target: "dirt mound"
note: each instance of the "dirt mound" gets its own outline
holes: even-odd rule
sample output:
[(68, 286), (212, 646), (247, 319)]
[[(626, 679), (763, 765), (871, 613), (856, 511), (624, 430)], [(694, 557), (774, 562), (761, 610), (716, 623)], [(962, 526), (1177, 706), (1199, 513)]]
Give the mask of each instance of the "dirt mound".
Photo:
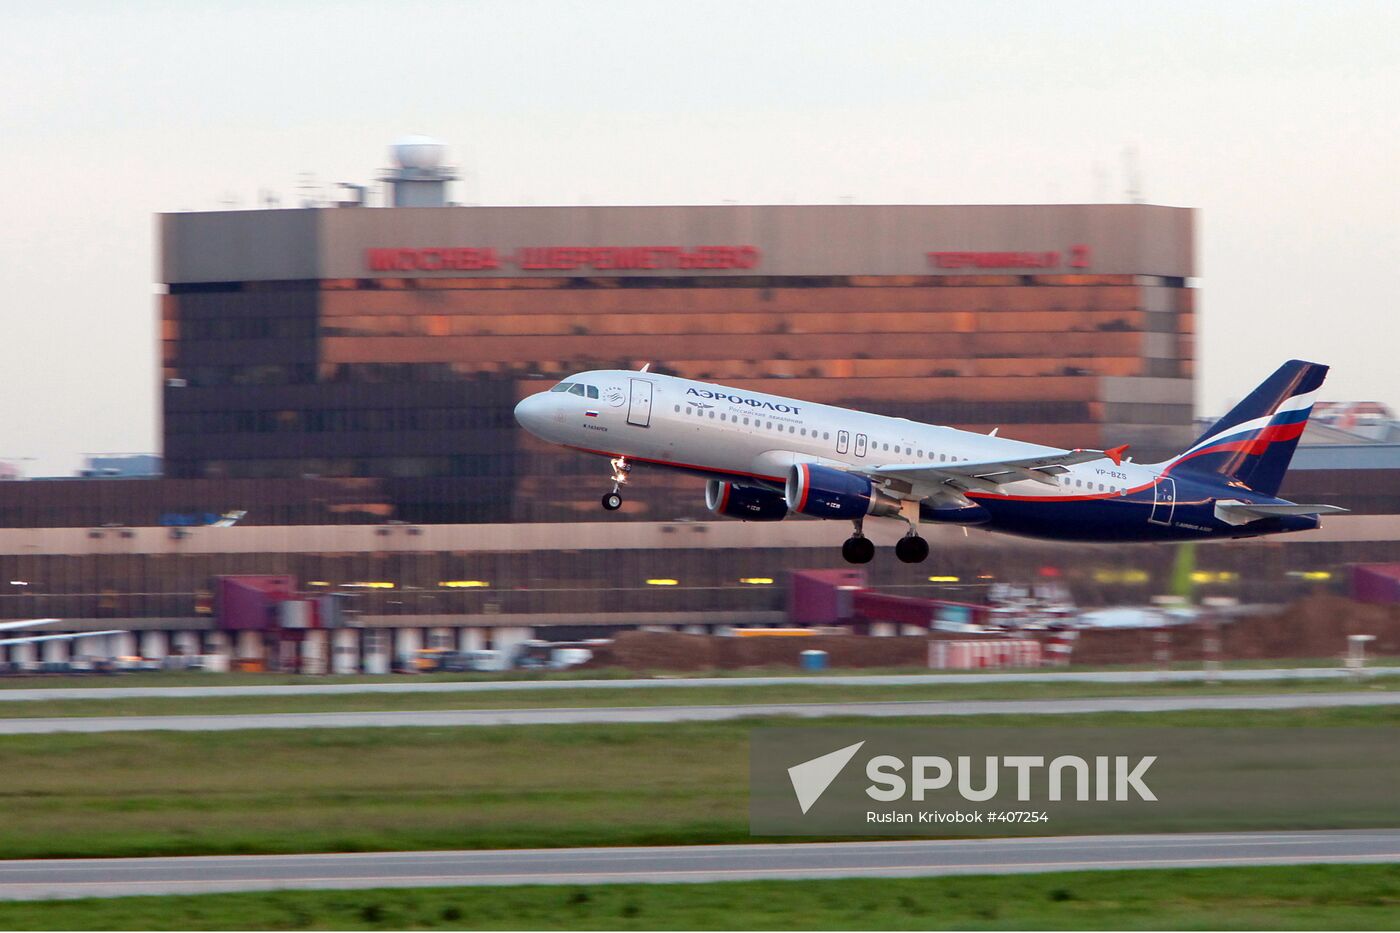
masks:
[(1377, 639), (1367, 645), (1367, 655), (1400, 655), (1400, 606), (1362, 603), (1338, 596), (1319, 595), (1306, 598), (1275, 615), (1246, 618), (1222, 627), (1223, 645), (1226, 657), (1244, 659), (1306, 657), (1341, 657), (1347, 650), (1347, 636), (1355, 634), (1375, 635)]

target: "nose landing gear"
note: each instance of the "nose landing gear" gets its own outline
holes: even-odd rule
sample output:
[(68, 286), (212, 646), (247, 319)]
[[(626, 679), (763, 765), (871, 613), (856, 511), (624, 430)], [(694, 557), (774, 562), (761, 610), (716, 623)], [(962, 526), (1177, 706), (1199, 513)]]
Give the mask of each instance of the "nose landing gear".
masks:
[(617, 457), (610, 460), (612, 470), (611, 479), (613, 483), (612, 491), (604, 495), (601, 500), (602, 507), (608, 511), (617, 511), (621, 506), (623, 501), (620, 491), (621, 486), (626, 484), (632, 466), (626, 462), (626, 457)]

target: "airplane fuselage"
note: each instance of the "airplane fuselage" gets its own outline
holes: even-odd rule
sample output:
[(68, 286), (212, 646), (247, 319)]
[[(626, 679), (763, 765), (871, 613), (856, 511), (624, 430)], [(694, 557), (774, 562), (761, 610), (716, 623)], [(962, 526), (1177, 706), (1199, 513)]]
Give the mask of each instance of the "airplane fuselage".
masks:
[[(1056, 448), (654, 373), (602, 369), (571, 376), (559, 385), (582, 386), (582, 392), (556, 387), (523, 400), (515, 412), (522, 425), (542, 439), (585, 452), (781, 491), (794, 464), (817, 464), (855, 472), (898, 465), (930, 465), (1003, 461), (1066, 453)], [(1242, 526), (1217, 518), (1217, 501), (1270, 504), (1284, 501), (1200, 474), (1173, 475), (1170, 464), (1141, 464), (1104, 458), (1071, 465), (1050, 483), (1029, 478), (991, 491), (965, 490), (965, 499), (980, 508), (953, 513), (925, 500), (919, 507), (920, 521), (951, 521), (1019, 535), (1078, 541), (1163, 541), (1244, 537), (1318, 527), (1316, 515), (1274, 516)]]

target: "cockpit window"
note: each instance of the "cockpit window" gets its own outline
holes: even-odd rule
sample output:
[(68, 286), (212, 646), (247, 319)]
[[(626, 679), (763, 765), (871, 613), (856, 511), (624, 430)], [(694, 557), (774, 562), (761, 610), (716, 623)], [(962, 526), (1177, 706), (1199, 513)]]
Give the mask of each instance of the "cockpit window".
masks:
[(568, 393), (583, 397), (594, 399), (600, 398), (600, 392), (597, 386), (578, 383), (562, 382), (549, 389), (550, 392)]

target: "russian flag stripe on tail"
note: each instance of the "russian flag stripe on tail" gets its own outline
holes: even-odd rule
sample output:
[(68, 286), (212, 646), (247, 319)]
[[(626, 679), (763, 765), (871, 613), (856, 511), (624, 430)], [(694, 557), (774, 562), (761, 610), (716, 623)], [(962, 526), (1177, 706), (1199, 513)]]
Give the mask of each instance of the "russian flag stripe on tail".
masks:
[(1170, 462), (1164, 472), (1193, 472), (1220, 475), (1240, 482), (1251, 489), (1270, 496), (1276, 495), (1312, 409), (1317, 393), (1329, 369), (1325, 365), (1292, 359), (1284, 364), (1262, 384), (1205, 432), (1187, 451)]

